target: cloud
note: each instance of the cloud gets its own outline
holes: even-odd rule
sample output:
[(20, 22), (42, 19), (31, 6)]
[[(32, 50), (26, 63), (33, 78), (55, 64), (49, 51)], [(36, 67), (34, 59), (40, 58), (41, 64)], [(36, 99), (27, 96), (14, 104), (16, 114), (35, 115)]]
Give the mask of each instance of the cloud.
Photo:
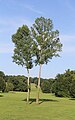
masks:
[(9, 0), (9, 6), (10, 4), (14, 5), (13, 9), (15, 9), (16, 5), (22, 9), (24, 9), (24, 8), (30, 11), (41, 15), (41, 14), (45, 14), (40, 10), (36, 9), (35, 6), (29, 3), (30, 4), (26, 4), (25, 0), (24, 2), (22, 2), (17, 0), (15, 1), (16, 0), (11, 1)]
[(27, 5), (24, 6), (24, 7), (31, 11), (36, 13), (39, 14), (45, 14), (43, 12), (38, 10), (31, 6)]

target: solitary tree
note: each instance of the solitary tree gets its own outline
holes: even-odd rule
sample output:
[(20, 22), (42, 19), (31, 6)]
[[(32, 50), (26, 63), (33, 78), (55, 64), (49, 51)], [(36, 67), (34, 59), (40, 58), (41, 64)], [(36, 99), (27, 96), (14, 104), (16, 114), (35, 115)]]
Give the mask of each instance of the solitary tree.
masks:
[(28, 75), (28, 91), (27, 98), (27, 102), (29, 102), (30, 92), (29, 77), (29, 68), (30, 70), (33, 66), (32, 61), (32, 39), (30, 35), (30, 31), (28, 27), (29, 26), (23, 25), (24, 26), (20, 27), (14, 35), (12, 35), (12, 40), (15, 45), (14, 53), (13, 58), (13, 62), (14, 62), (19, 65), (23, 66), (27, 69)]
[(46, 63), (47, 64), (50, 60), (51, 59), (52, 59), (54, 55), (55, 57), (59, 56), (59, 53), (57, 52), (60, 52), (62, 47), (62, 44), (60, 42), (59, 35), (59, 31), (57, 30), (53, 31), (53, 25), (52, 20), (44, 18), (45, 17), (39, 17), (41, 18), (37, 18), (35, 21), (35, 22), (31, 28), (33, 40), (34, 42), (33, 48), (34, 46), (34, 53), (36, 57), (35, 62), (35, 64), (40, 66), (39, 72), (38, 83), (38, 91), (37, 96), (36, 103), (39, 103), (39, 95), (40, 87), (40, 83), (41, 69), (42, 65)]

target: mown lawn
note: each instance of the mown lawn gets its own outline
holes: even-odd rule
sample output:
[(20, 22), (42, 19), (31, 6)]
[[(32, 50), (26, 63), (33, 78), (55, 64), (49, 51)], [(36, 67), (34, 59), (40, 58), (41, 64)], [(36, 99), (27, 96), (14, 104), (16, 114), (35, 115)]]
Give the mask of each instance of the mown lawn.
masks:
[(46, 94), (40, 93), (40, 104), (38, 105), (36, 105), (35, 100), (36, 94), (34, 86), (31, 93), (31, 100), (29, 105), (27, 104), (25, 100), (26, 96), (26, 93), (22, 92), (16, 92), (4, 93), (0, 93), (0, 120), (75, 120), (75, 101), (74, 99), (66, 98), (58, 98), (51, 94)]

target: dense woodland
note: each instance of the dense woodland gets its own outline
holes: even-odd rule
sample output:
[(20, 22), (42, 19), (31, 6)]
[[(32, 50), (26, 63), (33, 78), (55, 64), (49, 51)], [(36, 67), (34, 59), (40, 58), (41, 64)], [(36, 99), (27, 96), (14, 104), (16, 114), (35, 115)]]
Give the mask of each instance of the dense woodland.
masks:
[[(41, 89), (43, 93), (53, 93), (55, 96), (60, 97), (71, 97), (75, 98), (75, 70), (69, 70), (69, 69), (67, 70), (62, 74), (55, 75), (57, 76), (53, 79), (54, 78), (46, 79), (41, 78)], [(5, 75), (3, 71), (0, 71), (0, 91), (5, 92), (14, 91), (27, 92), (28, 87), (27, 86), (27, 77), (25, 76), (17, 75), (19, 76)], [(30, 78), (30, 85), (29, 89), (31, 90), (31, 83), (34, 83), (36, 88), (37, 88), (38, 78), (36, 77), (32, 78), (31, 76)]]

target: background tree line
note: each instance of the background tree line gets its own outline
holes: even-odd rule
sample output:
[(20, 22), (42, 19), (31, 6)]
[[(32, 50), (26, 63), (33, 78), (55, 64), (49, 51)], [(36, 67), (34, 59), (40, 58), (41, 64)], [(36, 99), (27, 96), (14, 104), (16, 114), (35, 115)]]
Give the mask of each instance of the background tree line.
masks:
[(71, 70), (69, 69), (64, 72), (66, 73), (60, 74), (59, 74), (53, 79), (44, 80), (41, 84), (41, 89), (43, 93), (52, 93), (56, 95), (54, 96), (61, 97), (71, 97), (75, 98), (75, 70)]
[[(51, 93), (58, 97), (71, 97), (75, 98), (75, 70), (71, 70), (69, 69), (64, 72), (66, 73), (55, 75), (57, 76), (53, 79), (54, 78), (47, 79), (40, 78), (42, 79), (40, 79), (40, 83), (41, 89), (43, 93)], [(4, 92), (15, 91), (27, 92), (27, 80), (28, 78), (24, 76), (18, 75), (19, 76), (15, 76), (5, 75), (4, 72), (0, 71), (0, 91)], [(30, 76), (30, 83), (34, 83), (35, 85), (36, 88), (38, 84), (38, 79), (37, 77), (31, 78)], [(30, 88), (31, 90), (31, 87)]]
[(6, 75), (5, 75), (3, 71), (0, 71), (0, 91), (5, 92), (13, 91), (17, 91), (26, 92), (27, 90), (27, 77), (19, 75), (18, 76)]

